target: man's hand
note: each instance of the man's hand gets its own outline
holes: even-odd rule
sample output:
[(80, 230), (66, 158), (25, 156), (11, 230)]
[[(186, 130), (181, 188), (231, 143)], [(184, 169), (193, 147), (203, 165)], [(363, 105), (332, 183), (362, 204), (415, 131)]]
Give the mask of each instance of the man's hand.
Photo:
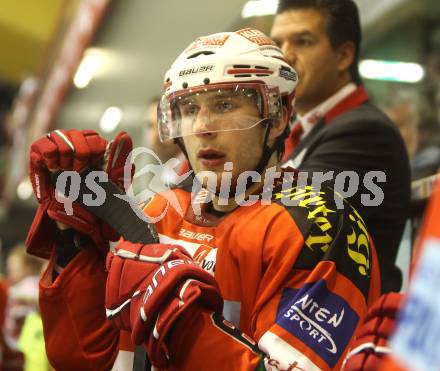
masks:
[[(106, 313), (109, 320), (118, 328), (122, 330), (132, 331), (132, 340), (134, 344), (140, 344), (146, 342), (149, 358), (154, 365), (161, 368), (166, 368), (169, 360), (169, 356), (166, 344), (167, 339), (171, 334), (170, 330), (179, 318), (184, 314), (202, 307), (212, 311), (221, 312), (223, 302), (218, 287), (214, 278), (195, 263), (182, 247), (173, 245), (153, 244), (145, 245), (132, 243), (125, 241), (117, 245), (115, 253), (109, 253), (107, 260), (108, 275), (106, 297)], [(182, 336), (181, 333), (174, 336)]]
[[(96, 247), (101, 251), (107, 252), (109, 240), (115, 241), (120, 237), (115, 231), (76, 203), (72, 203), (73, 213), (67, 213), (63, 204), (57, 201), (52, 177), (56, 172), (67, 170), (81, 172), (94, 169), (102, 169), (108, 173), (110, 179), (121, 187), (124, 183), (124, 166), (132, 148), (131, 138), (125, 133), (120, 133), (109, 146), (106, 140), (93, 130), (67, 130), (56, 130), (31, 144), (29, 171), (34, 193), (40, 205), (38, 209), (26, 241), (29, 253), (45, 258), (48, 258), (53, 247), (53, 238), (57, 227), (54, 222), (62, 229), (68, 227), (90, 237)], [(108, 161), (104, 163), (106, 156)]]

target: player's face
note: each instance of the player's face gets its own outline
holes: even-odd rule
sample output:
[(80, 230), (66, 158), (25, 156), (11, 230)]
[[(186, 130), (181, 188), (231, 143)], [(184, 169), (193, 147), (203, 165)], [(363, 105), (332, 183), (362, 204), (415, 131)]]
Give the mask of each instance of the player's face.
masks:
[(183, 96), (179, 96), (174, 99), (174, 104), (177, 109), (180, 120), (176, 120), (178, 123), (179, 137), (213, 132), (245, 130), (257, 125), (261, 120), (259, 108), (259, 103), (258, 93), (253, 89), (248, 89), (237, 86), (233, 88), (229, 87), (221, 87), (217, 85), (208, 89), (190, 93)]
[[(242, 172), (256, 169), (262, 153), (263, 137), (264, 130), (261, 124), (254, 125), (261, 120), (259, 110), (256, 103), (256, 99), (243, 96), (225, 94), (221, 96), (214, 91), (198, 96), (191, 97), (191, 104), (187, 103), (180, 108), (182, 116), (182, 134), (189, 161), (196, 174), (206, 170), (216, 173), (219, 184), (225, 163), (233, 162), (232, 176), (235, 181)], [(245, 125), (240, 125), (245, 121)], [(252, 121), (253, 125), (249, 125)]]
[(320, 11), (312, 8), (289, 10), (280, 14), (275, 17), (271, 32), (271, 36), (284, 53), (288, 62), (298, 73), (299, 80), (296, 89), (296, 109), (303, 114), (312, 109), (333, 94), (338, 86), (338, 52), (332, 48), (326, 29), (326, 18)]

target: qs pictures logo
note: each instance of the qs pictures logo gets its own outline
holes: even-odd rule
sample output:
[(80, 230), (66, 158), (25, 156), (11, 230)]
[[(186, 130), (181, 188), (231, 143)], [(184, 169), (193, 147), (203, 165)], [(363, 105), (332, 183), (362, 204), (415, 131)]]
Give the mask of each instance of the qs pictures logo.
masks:
[(178, 175), (177, 170), (181, 164), (178, 159), (174, 158), (169, 159), (164, 165), (154, 151), (144, 147), (138, 147), (133, 150), (127, 160), (124, 167), (124, 179), (130, 179), (130, 175), (132, 164), (138, 156), (143, 155), (148, 157), (154, 159), (154, 162), (150, 162), (135, 172), (133, 179), (133, 184), (136, 180), (140, 181), (144, 178), (143, 183), (147, 184), (140, 193), (135, 194), (134, 187), (129, 182), (124, 184), (126, 195), (115, 195), (123, 199), (131, 205), (133, 210), (139, 218), (149, 223), (155, 223), (161, 220), (165, 215), (170, 205), (183, 217), (183, 212), (175, 194), (169, 191), (166, 198), (167, 204), (163, 211), (160, 215), (153, 217), (145, 215), (137, 206), (139, 204), (145, 204), (157, 194), (169, 190), (170, 186), (167, 182), (162, 179), (164, 174), (173, 174), (174, 181), (177, 185), (191, 175), (192, 170), (182, 175)]

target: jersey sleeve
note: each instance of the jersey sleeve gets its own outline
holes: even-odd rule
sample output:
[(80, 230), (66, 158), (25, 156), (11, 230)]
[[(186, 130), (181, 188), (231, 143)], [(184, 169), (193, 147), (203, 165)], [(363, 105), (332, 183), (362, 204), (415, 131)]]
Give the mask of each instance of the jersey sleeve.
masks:
[(319, 193), (310, 192), (310, 197), (302, 200), (315, 200), (314, 205), (305, 203), (301, 206), (288, 209), (278, 217), (268, 235), (281, 236), (267, 241), (263, 260), (268, 264), (263, 279), (255, 317), (255, 338), (258, 339), (259, 348), (267, 354), (270, 360), (280, 362), (281, 369), (288, 369), (292, 364), (306, 370), (321, 370), (339, 369), (344, 355), (357, 327), (366, 314), (367, 309), (380, 294), (380, 281), (377, 260), (374, 247), (361, 217), (356, 211), (348, 205), (342, 210), (338, 210), (332, 202), (328, 202), (325, 197), (318, 197)]
[(380, 295), (380, 281), (375, 252), (361, 217), (350, 207), (347, 212), (335, 212), (331, 218), (331, 208), (317, 202), (316, 208), (296, 208), (292, 211), (282, 210), (273, 222), (266, 234), (262, 259), (263, 271), (252, 315), (251, 332), (245, 334), (217, 314), (202, 312), (196, 318), (186, 319), (181, 340), (177, 346), (180, 365), (175, 369), (246, 370), (338, 370), (358, 325), (366, 314), (368, 306)]
[(40, 296), (39, 301), (47, 353), (51, 364), (55, 369), (68, 371), (72, 370), (110, 370), (115, 360), (118, 351), (119, 337), (119, 332), (110, 325), (105, 316), (105, 287), (107, 275), (103, 256), (91, 250), (81, 250), (55, 280), (52, 279), (55, 255), (51, 256), (49, 264), (40, 281)]
[[(398, 291), (402, 284), (402, 273), (395, 263), (401, 238), (410, 213), (411, 179), (408, 157), (401, 137), (395, 127), (376, 110), (370, 110), (356, 111), (339, 116), (335, 121), (325, 126), (322, 138), (313, 144), (313, 148), (309, 148), (304, 159), (297, 169), (301, 172), (312, 175), (320, 172), (332, 174), (332, 180), (338, 188), (337, 183), (341, 181), (341, 174), (346, 171), (351, 172), (353, 179), (359, 179), (356, 192), (347, 197), (348, 201), (359, 210), (370, 227), (370, 232), (376, 244), (383, 280), (383, 292)], [(369, 198), (376, 206), (368, 206), (364, 197)], [(344, 189), (341, 182), (339, 188)]]

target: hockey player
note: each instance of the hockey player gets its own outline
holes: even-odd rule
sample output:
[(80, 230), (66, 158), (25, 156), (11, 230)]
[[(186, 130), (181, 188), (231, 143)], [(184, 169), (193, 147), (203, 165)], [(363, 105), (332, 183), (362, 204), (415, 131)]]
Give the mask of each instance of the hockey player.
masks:
[[(50, 263), (41, 283), (41, 307), (49, 356), (54, 367), (61, 370), (107, 370), (116, 362), (116, 369), (130, 370), (132, 365), (121, 366), (121, 362), (130, 358), (121, 349), (118, 330), (129, 331), (134, 344), (145, 344), (149, 359), (157, 368), (175, 370), (326, 370), (339, 368), (355, 329), (366, 313), (368, 305), (379, 295), (380, 285), (375, 251), (362, 218), (349, 204), (338, 209), (338, 198), (332, 190), (299, 183), (294, 172), (277, 174), (288, 122), (291, 116), (297, 74), (285, 61), (279, 48), (265, 35), (253, 28), (235, 32), (221, 33), (199, 38), (182, 52), (165, 76), (165, 91), (160, 105), (158, 123), (162, 140), (174, 139), (185, 153), (195, 174), (193, 188), (174, 189), (155, 196), (145, 207), (145, 214), (153, 221), (160, 244), (143, 244), (122, 240), (108, 256), (105, 265), (102, 251), (106, 250), (106, 227), (74, 202), (71, 217), (54, 201), (52, 184), (47, 181), (50, 171), (71, 169), (80, 170), (96, 168), (107, 144), (94, 133), (73, 131), (53, 132), (33, 144), (31, 151), (31, 174), (36, 194), (41, 203), (37, 222), (31, 230), (28, 240), (30, 252), (50, 252)], [(117, 149), (122, 139), (118, 136), (105, 169), (112, 180), (120, 179), (120, 164), (127, 154), (127, 146), (121, 151)], [(56, 241), (37, 239), (41, 225), (46, 226), (46, 233), (53, 233), (56, 227), (47, 214), (63, 228)], [(91, 151), (92, 139), (100, 149)], [(42, 193), (49, 196), (50, 202), (42, 201)], [(88, 228), (78, 221), (87, 220)]]

